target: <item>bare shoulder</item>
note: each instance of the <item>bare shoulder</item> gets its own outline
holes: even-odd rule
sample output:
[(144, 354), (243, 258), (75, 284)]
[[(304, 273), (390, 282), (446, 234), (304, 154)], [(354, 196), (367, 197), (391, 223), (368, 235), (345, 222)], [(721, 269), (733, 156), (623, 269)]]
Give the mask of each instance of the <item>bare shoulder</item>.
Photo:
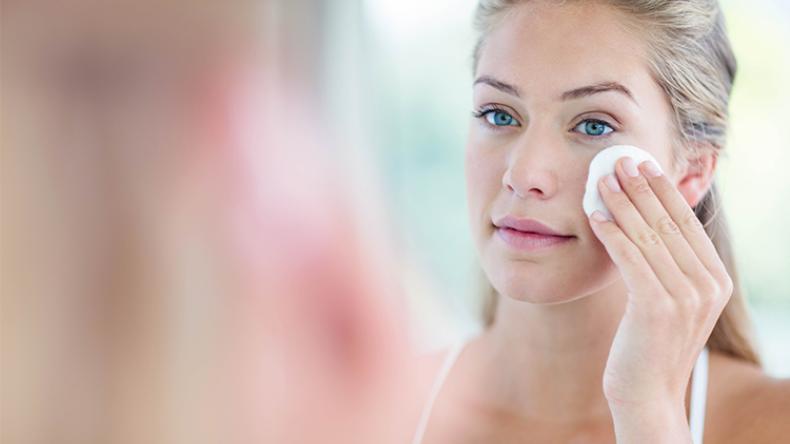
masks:
[(750, 363), (720, 353), (710, 352), (710, 376), (708, 400), (709, 406), (706, 420), (705, 443), (748, 443), (752, 444), (784, 442), (790, 434), (790, 379), (770, 377), (760, 368)]

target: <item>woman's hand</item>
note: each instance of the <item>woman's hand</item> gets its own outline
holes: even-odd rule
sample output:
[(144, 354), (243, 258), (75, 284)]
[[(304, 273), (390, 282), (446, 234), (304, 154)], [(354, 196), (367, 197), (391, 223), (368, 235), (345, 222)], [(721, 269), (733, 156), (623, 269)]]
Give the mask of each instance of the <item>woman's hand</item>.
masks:
[(642, 412), (663, 417), (667, 411), (658, 414), (654, 409), (679, 408), (685, 422), (685, 394), (692, 369), (721, 312), (732, 294), (733, 283), (707, 234), (691, 208), (667, 177), (661, 174), (653, 177), (645, 167), (649, 162), (640, 163), (638, 177), (627, 175), (625, 162), (632, 159), (624, 157), (617, 161), (616, 172), (624, 191), (611, 191), (602, 179), (598, 185), (604, 201), (616, 220), (599, 222), (592, 217), (590, 221), (593, 231), (605, 247), (621, 274), (628, 291), (628, 300), (625, 312), (614, 338), (604, 373), (603, 389), (614, 415), (626, 412)]

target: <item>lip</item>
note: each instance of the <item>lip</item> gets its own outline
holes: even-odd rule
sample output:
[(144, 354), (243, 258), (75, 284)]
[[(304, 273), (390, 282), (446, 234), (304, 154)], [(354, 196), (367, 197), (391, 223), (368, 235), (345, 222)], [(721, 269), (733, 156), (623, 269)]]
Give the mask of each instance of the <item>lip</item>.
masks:
[(494, 221), (494, 225), (498, 228), (507, 228), (524, 233), (539, 234), (537, 235), (560, 237), (569, 238), (574, 236), (562, 233), (535, 219), (525, 218), (521, 218), (511, 215), (507, 215)]
[(558, 246), (565, 244), (573, 240), (573, 236), (555, 236), (533, 233), (527, 233), (506, 227), (497, 227), (496, 231), (498, 236), (509, 246), (521, 251), (535, 251)]
[(568, 235), (564, 235), (542, 223), (533, 219), (523, 218), (519, 218), (509, 215), (499, 219), (494, 223), (498, 237), (510, 247), (520, 251), (536, 251), (558, 246), (565, 244), (572, 240), (576, 236)]

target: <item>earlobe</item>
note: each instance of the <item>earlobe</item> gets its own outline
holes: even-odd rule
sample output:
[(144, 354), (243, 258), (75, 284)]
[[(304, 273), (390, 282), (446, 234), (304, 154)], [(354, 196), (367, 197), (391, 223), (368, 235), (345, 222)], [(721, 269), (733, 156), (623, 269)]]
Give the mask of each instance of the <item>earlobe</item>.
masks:
[(696, 157), (688, 159), (687, 165), (681, 175), (677, 186), (678, 190), (689, 205), (693, 208), (699, 203), (706, 194), (710, 188), (714, 179), (714, 174), (718, 157), (718, 153), (714, 148), (703, 150), (703, 154)]

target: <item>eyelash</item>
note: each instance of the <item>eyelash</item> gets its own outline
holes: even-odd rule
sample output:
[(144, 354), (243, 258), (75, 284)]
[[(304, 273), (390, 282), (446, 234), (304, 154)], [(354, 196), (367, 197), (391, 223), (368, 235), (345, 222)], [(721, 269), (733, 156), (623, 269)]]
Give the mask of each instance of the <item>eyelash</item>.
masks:
[[(577, 132), (580, 136), (590, 139), (598, 139), (607, 138), (617, 131), (615, 126), (604, 120), (600, 119), (587, 118), (576, 123), (573, 127), (571, 131), (580, 125), (586, 122), (594, 122), (602, 124), (612, 129), (609, 133), (603, 135), (593, 136)], [(485, 121), (485, 116), (490, 113), (496, 111), (503, 112), (509, 115), (517, 122), (519, 122), (512, 115), (511, 113), (502, 107), (494, 104), (495, 105), (486, 105), (472, 112), (473, 117), (478, 119), (483, 118)], [(504, 130), (507, 126), (491, 125), (486, 119), (485, 124), (493, 130), (498, 131)]]
[(615, 126), (604, 120), (600, 119), (587, 118), (580, 121), (575, 125), (573, 126), (572, 131), (579, 126), (587, 122), (593, 122), (605, 125), (611, 129), (611, 132), (601, 135), (596, 136), (588, 135), (583, 133), (575, 132), (583, 137), (594, 140), (598, 138), (598, 140), (610, 137), (613, 133), (617, 132)]
[[(490, 128), (495, 131), (500, 131), (504, 130), (508, 126), (512, 125), (503, 126), (490, 124), (485, 117), (492, 112), (502, 112), (508, 114), (512, 119), (518, 123), (518, 121), (513, 117), (511, 112), (500, 106), (495, 104), (491, 104), (480, 107), (478, 110), (474, 110), (472, 114), (474, 118), (483, 119), (485, 124)], [(520, 126), (520, 123), (517, 125)]]

